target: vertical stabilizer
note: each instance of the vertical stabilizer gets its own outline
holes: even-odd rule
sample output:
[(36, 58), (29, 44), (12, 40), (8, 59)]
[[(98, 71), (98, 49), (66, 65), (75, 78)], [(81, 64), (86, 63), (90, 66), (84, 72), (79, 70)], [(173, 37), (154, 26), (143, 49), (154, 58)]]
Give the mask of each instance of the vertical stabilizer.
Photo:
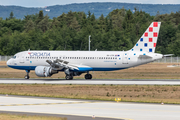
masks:
[(160, 28), (161, 22), (152, 22), (150, 26), (148, 28), (144, 33), (137, 43), (136, 44), (132, 49), (132, 51), (145, 52), (154, 53), (155, 51), (157, 40)]

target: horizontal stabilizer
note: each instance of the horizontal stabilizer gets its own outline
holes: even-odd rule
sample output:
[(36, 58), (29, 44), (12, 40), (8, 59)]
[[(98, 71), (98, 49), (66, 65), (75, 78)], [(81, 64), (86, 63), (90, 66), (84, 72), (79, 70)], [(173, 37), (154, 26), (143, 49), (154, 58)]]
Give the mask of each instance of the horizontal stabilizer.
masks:
[(163, 55), (163, 57), (167, 57), (175, 55), (173, 54), (165, 54), (167, 55)]

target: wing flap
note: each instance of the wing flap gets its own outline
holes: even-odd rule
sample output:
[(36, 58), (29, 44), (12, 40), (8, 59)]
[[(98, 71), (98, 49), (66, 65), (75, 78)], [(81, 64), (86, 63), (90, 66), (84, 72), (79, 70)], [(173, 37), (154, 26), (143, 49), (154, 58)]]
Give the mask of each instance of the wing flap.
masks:
[(79, 70), (79, 68), (75, 65), (67, 64), (70, 62), (62, 60), (58, 59), (57, 59), (53, 61), (50, 60), (46, 60), (47, 63), (51, 65), (49, 66), (53, 67), (51, 68), (55, 70), (60, 70), (64, 68), (66, 69), (75, 70)]

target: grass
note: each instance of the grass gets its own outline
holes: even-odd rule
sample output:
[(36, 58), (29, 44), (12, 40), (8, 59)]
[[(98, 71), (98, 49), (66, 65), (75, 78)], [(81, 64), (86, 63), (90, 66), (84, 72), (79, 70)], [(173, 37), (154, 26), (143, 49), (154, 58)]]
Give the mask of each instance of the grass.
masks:
[(23, 115), (9, 114), (0, 113), (0, 120), (67, 120), (67, 118), (54, 117), (44, 116), (37, 116), (27, 115)]
[(122, 101), (135, 102), (157, 103), (162, 103), (160, 102), (175, 104), (180, 104), (180, 86), (171, 86), (167, 85), (163, 86), (155, 85), (156, 86), (142, 85), (61, 85), (35, 84), (32, 85), (28, 84), (29, 85), (23, 84), (24, 85), (16, 84), (0, 84), (0, 94), (18, 95), (31, 96), (49, 97), (64, 98), (84, 99), (93, 100), (101, 100), (114, 101), (115, 98), (122, 98)]
[[(169, 65), (173, 65), (169, 63), (150, 63), (148, 64), (147, 64), (131, 68), (122, 70), (114, 71), (94, 71), (90, 72), (92, 75), (94, 80), (95, 79), (180, 79), (180, 67), (166, 67)], [(24, 77), (26, 74), (27, 73), (23, 70), (18, 70), (10, 68), (0, 68), (0, 78), (24, 78)], [(55, 79), (53, 78), (60, 79), (64, 79), (65, 77), (65, 76), (64, 72), (60, 72), (57, 74), (55, 74), (51, 77), (46, 78), (48, 79), (50, 78)], [(31, 71), (30, 74), (30, 78), (41, 78), (36, 76), (34, 71)], [(84, 75), (86, 74), (81, 74), (83, 75), (74, 77), (74, 79), (84, 79)], [(5, 62), (0, 62), (0, 66), (6, 65)]]
[(0, 66), (6, 66), (6, 61), (0, 61)]

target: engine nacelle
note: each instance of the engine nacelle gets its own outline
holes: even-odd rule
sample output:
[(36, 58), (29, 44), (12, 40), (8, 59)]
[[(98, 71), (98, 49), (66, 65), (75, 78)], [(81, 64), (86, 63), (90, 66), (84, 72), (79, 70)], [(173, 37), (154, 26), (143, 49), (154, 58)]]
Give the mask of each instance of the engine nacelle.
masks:
[(56, 73), (57, 73), (59, 72), (54, 70), (50, 67), (44, 66), (37, 66), (35, 69), (35, 74), (40, 77), (49, 77)]

